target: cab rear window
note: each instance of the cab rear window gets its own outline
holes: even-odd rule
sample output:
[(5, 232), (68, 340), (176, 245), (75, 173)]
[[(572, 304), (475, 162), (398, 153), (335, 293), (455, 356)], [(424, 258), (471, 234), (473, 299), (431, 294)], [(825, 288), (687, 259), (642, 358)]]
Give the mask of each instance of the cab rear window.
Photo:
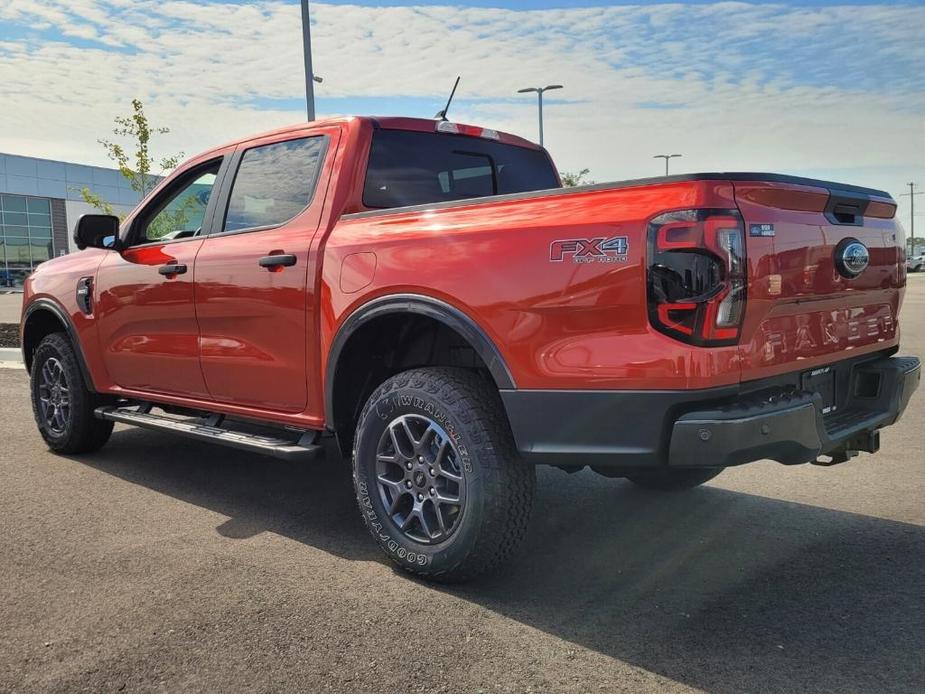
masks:
[(389, 208), (548, 189), (560, 186), (551, 162), (545, 152), (475, 137), (438, 133), (426, 133), (396, 130), (379, 130), (374, 133), (368, 165), (363, 198), (364, 205), (369, 208)]

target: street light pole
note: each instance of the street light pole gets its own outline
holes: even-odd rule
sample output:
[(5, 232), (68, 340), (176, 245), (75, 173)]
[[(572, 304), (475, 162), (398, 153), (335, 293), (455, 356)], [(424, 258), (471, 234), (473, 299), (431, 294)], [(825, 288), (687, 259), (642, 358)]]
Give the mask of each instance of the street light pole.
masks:
[(543, 90), (541, 89), (537, 91), (538, 101), (538, 124), (539, 140), (542, 147), (544, 142), (543, 121)]
[(543, 114), (543, 93), (549, 90), (562, 89), (564, 85), (549, 85), (539, 88), (533, 87), (529, 88), (519, 89), (517, 93), (527, 93), (536, 92), (538, 97), (539, 140), (540, 146), (544, 146)]
[(915, 183), (910, 181), (907, 185), (909, 186), (909, 193), (900, 194), (900, 197), (909, 196), (910, 198), (910, 242), (911, 254), (915, 254), (915, 241), (914, 220), (915, 216), (914, 209), (914, 204), (915, 196), (923, 194), (923, 191), (914, 191)]
[(313, 85), (315, 81), (321, 82), (321, 78), (315, 78), (313, 73), (312, 62), (310, 28), (309, 0), (301, 0), (302, 27), (306, 96), (307, 120), (311, 121), (315, 120), (314, 86)]
[(677, 158), (683, 156), (680, 154), (660, 154), (652, 156), (655, 158), (663, 158), (665, 161), (665, 175), (667, 176), (669, 172), (669, 160), (672, 158)]

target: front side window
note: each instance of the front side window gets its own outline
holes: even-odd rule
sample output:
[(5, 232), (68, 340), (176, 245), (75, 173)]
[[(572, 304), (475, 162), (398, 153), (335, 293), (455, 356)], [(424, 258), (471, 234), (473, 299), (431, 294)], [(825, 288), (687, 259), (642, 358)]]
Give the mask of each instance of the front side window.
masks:
[(544, 151), (499, 142), (494, 140), (453, 134), (389, 130), (379, 130), (374, 133), (368, 162), (363, 201), (365, 206), (371, 208), (389, 208), (556, 188), (559, 184), (555, 171)]
[(201, 233), (206, 211), (220, 165), (220, 160), (191, 172), (177, 181), (171, 192), (153, 203), (153, 209), (144, 217), (137, 240), (142, 243), (158, 241), (162, 242), (195, 237)]
[(325, 136), (315, 136), (265, 145), (249, 149), (244, 153), (232, 187), (223, 231), (232, 231), (279, 226), (295, 217), (307, 207), (311, 200), (322, 163), (326, 140)]

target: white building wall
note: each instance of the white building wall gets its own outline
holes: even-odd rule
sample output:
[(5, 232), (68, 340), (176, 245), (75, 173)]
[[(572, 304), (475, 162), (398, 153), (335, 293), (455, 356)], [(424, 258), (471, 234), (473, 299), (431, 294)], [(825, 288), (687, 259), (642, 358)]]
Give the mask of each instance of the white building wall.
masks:
[(41, 159), (24, 156), (0, 153), (0, 192), (60, 199), (82, 202), (81, 189), (86, 187), (109, 202), (122, 206), (137, 204), (140, 197), (131, 187), (128, 181), (115, 169)]

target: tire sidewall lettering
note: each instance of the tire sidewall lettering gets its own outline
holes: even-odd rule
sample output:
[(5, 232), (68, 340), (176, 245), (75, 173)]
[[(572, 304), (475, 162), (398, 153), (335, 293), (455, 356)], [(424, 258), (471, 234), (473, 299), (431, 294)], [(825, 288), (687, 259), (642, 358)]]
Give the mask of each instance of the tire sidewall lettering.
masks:
[(367, 526), (382, 547), (400, 562), (414, 566), (425, 567), (431, 560), (431, 556), (422, 551), (410, 551), (400, 544), (399, 540), (393, 537), (389, 533), (390, 528), (380, 521), (369, 492), (369, 486), (364, 479), (356, 477), (356, 487), (364, 520)]
[[(444, 429), (453, 442), (460, 458), (460, 462), (465, 472), (472, 474), (473, 468), (470, 453), (464, 442), (461, 434), (446, 411), (439, 404), (418, 395), (398, 393), (383, 399), (390, 404), (382, 409), (377, 402), (377, 413), (383, 421), (390, 419), (395, 412), (411, 408), (425, 414), (432, 419)], [(381, 412), (389, 412), (384, 417)]]

